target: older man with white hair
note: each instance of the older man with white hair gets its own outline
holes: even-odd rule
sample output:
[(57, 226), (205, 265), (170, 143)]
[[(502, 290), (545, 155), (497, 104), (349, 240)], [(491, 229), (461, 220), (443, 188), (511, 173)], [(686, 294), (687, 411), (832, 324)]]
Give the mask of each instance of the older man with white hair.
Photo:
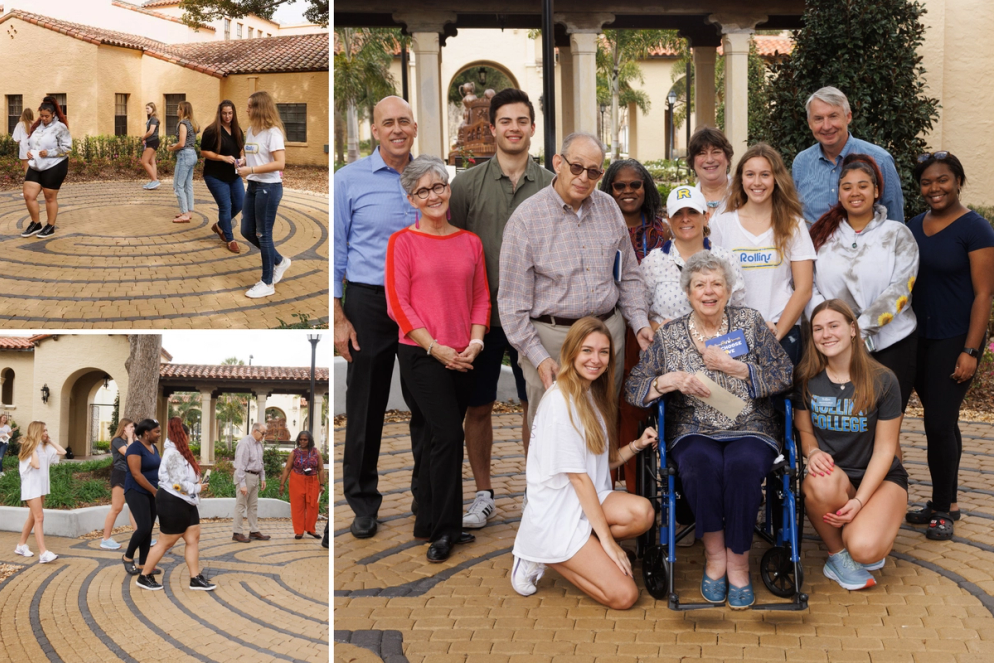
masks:
[[(272, 537), (260, 533), (257, 522), (257, 503), (260, 490), (265, 490), (266, 484), (262, 441), (267, 433), (267, 424), (257, 421), (252, 426), (251, 432), (237, 443), (233, 465), (233, 481), (236, 488), (236, 498), (233, 522), (233, 535), (232, 540), (247, 543), (253, 539), (266, 541)], [(247, 518), (249, 530), (247, 535), (243, 530), (243, 518)]]
[(844, 158), (850, 154), (867, 154), (875, 159), (884, 178), (883, 193), (880, 201), (888, 210), (887, 219), (904, 222), (904, 201), (900, 179), (893, 158), (886, 149), (855, 137), (850, 133), (848, 127), (852, 119), (852, 112), (846, 95), (837, 88), (829, 86), (815, 91), (806, 102), (808, 125), (818, 143), (796, 155), (792, 167), (792, 174), (796, 188), (802, 199), (804, 217), (809, 227), (839, 201), (839, 179)]

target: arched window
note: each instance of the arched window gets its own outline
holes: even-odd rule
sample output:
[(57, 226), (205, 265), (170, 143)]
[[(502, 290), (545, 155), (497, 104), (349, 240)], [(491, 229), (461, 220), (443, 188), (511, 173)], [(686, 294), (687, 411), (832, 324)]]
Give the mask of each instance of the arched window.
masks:
[(7, 405), (13, 405), (14, 384), (15, 374), (14, 369), (7, 368), (0, 372), (0, 380), (2, 380), (2, 387), (0, 387), (0, 403)]

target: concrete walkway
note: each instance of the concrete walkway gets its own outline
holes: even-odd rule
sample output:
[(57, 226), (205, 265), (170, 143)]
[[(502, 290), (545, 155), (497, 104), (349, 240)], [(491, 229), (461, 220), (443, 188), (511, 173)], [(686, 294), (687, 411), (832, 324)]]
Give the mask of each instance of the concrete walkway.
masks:
[[(210, 229), (217, 220), (217, 206), (200, 180), (194, 182), (195, 210), (191, 224), (175, 224), (170, 221), (179, 209), (169, 181), (164, 181), (158, 190), (144, 191), (138, 182), (110, 182), (65, 185), (60, 192), (57, 230), (53, 238), (19, 237), (30, 221), (20, 191), (0, 192), (0, 298), (3, 302), (0, 321), (7, 328), (195, 328), (270, 328), (297, 321), (293, 313), (306, 313), (313, 321), (328, 321), (329, 209), (328, 196), (285, 190), (273, 232), (277, 250), (294, 262), (273, 295), (262, 299), (247, 299), (243, 293), (262, 278), (260, 252), (245, 241), (239, 233), (240, 215), (235, 219), (234, 236), (242, 252), (233, 255)], [(47, 217), (42, 203), (41, 221)]]
[[(206, 663), (300, 661), (323, 663), (328, 660), (328, 551), (310, 536), (295, 541), (289, 520), (260, 520), (260, 529), (273, 537), (270, 541), (243, 544), (231, 541), (231, 520), (201, 523), (200, 560), (205, 572), (218, 586), (214, 592), (191, 591), (182, 542), (163, 558), (162, 591), (148, 591), (135, 587), (135, 578), (126, 574), (120, 561), (123, 551), (101, 550), (99, 538), (89, 540), (46, 537), (46, 544), (60, 558), (49, 564), (39, 564), (34, 536), (27, 542), (36, 555), (30, 559), (13, 554), (19, 535), (0, 531), (0, 565), (16, 565), (15, 572), (0, 584), (0, 661), (86, 663), (168, 661), (200, 661)], [(126, 547), (129, 534), (114, 537)]]
[[(956, 538), (947, 542), (927, 541), (921, 528), (904, 527), (874, 589), (848, 593), (821, 574), (826, 554), (806, 523), (802, 555), (810, 607), (804, 612), (734, 612), (722, 607), (678, 614), (644, 592), (639, 564), (634, 568), (642, 596), (630, 611), (606, 610), (550, 570), (540, 582), (538, 594), (525, 598), (513, 592), (508, 577), (524, 482), (524, 463), (520, 443), (520, 414), (494, 416), (495, 437), (493, 471), (498, 511), (474, 544), (459, 547), (445, 564), (426, 563), (426, 544), (412, 539), (410, 476), (412, 462), (407, 424), (387, 424), (380, 461), (380, 489), (384, 494), (379, 533), (372, 539), (356, 540), (347, 532), (353, 514), (344, 501), (340, 479), (344, 429), (335, 429), (335, 632), (335, 660), (443, 663), (536, 663), (716, 660), (915, 662), (988, 662), (994, 660), (994, 494), (989, 477), (994, 473), (994, 425), (962, 424), (964, 451), (960, 475), (963, 519), (956, 524)], [(911, 479), (911, 503), (923, 503), (930, 493), (922, 420), (909, 418), (903, 424), (902, 443)], [(677, 589), (690, 600), (697, 596), (704, 553), (699, 541), (693, 548), (678, 548)], [(752, 574), (758, 602), (778, 601), (764, 588), (756, 570), (766, 544), (754, 544)], [(475, 491), (467, 462), (464, 466), (464, 498), (468, 505)]]

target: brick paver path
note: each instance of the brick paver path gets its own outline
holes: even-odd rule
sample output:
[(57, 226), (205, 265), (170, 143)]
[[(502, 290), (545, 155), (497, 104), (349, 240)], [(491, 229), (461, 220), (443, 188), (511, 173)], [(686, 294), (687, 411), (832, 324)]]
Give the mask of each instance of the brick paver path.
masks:
[[(194, 181), (195, 210), (191, 224), (175, 224), (170, 221), (179, 209), (169, 180), (154, 191), (144, 191), (138, 182), (114, 182), (65, 185), (59, 193), (59, 211), (56, 234), (51, 238), (19, 237), (30, 221), (20, 191), (0, 192), (0, 302), (0, 323), (7, 328), (42, 328), (55, 325), (64, 328), (273, 328), (282, 321), (296, 323), (293, 313), (305, 313), (313, 320), (328, 320), (329, 208), (327, 195), (285, 190), (274, 229), (276, 248), (294, 262), (273, 295), (262, 299), (248, 299), (243, 294), (262, 277), (260, 252), (244, 240), (238, 231), (241, 215), (234, 219), (234, 235), (242, 253), (231, 254), (210, 227), (217, 221), (217, 206), (202, 181)], [(46, 215), (41, 201), (42, 222)]]
[[(413, 540), (409, 482), (412, 462), (407, 424), (387, 424), (379, 467), (384, 498), (379, 533), (372, 539), (356, 540), (347, 532), (353, 514), (344, 501), (340, 479), (344, 429), (335, 431), (335, 661), (436, 663), (615, 662), (699, 660), (841, 661), (994, 662), (994, 526), (994, 425), (962, 424), (964, 452), (960, 476), (962, 520), (956, 524), (956, 538), (947, 542), (927, 541), (921, 528), (904, 527), (883, 570), (874, 573), (879, 583), (872, 589), (848, 593), (821, 574), (826, 554), (807, 522), (802, 552), (810, 609), (802, 612), (731, 611), (727, 607), (675, 613), (643, 591), (636, 605), (628, 611), (611, 611), (588, 598), (550, 569), (542, 580), (537, 594), (526, 598), (515, 593), (507, 580), (525, 480), (517, 414), (494, 416), (494, 482), (498, 513), (472, 544), (458, 547), (446, 564), (428, 564), (425, 558), (426, 544)], [(911, 480), (911, 503), (922, 504), (930, 492), (922, 420), (909, 418), (903, 424), (902, 443)], [(697, 600), (704, 551), (699, 541), (691, 548), (677, 548), (677, 590), (689, 601)], [(776, 601), (758, 578), (758, 562), (767, 544), (755, 543), (751, 573), (758, 603)], [(475, 492), (468, 463), (464, 465), (464, 498), (468, 505)], [(637, 583), (642, 588), (640, 564), (635, 567)]]
[[(47, 546), (60, 557), (51, 564), (40, 565), (33, 535), (28, 542), (36, 556), (27, 559), (13, 553), (19, 535), (0, 531), (0, 562), (23, 567), (0, 584), (0, 662), (53, 662), (78, 663), (182, 661), (257, 663), (277, 661), (304, 661), (322, 663), (328, 660), (328, 551), (313, 537), (295, 541), (289, 521), (260, 521), (260, 528), (272, 536), (271, 541), (243, 544), (231, 541), (231, 521), (203, 522), (199, 561), (218, 586), (214, 592), (190, 591), (182, 540), (163, 558), (162, 591), (146, 591), (135, 586), (135, 578), (126, 574), (120, 560), (123, 551), (100, 550), (99, 541), (46, 537)], [(125, 546), (127, 534), (114, 537)]]

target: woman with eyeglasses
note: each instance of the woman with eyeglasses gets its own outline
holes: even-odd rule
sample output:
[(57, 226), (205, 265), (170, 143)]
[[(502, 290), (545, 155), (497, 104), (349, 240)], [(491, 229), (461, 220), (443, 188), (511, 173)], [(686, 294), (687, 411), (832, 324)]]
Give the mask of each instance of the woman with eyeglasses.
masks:
[(319, 496), (326, 479), (323, 459), (319, 450), (315, 448), (313, 438), (309, 431), (301, 431), (296, 438), (297, 445), (287, 459), (284, 469), (280, 478), (280, 494), (284, 490), (289, 478), (289, 495), (293, 527), (296, 539), (302, 539), (305, 532), (313, 538), (322, 538), (316, 531), (316, 524), (319, 508)]
[(928, 464), (932, 482), (932, 499), (922, 508), (910, 511), (905, 518), (912, 524), (929, 524), (926, 537), (935, 540), (947, 540), (954, 536), (953, 521), (960, 518), (960, 510), (957, 501), (959, 464), (962, 453), (962, 439), (958, 424), (959, 410), (983, 355), (994, 290), (994, 233), (988, 220), (961, 204), (960, 194), (967, 178), (960, 160), (948, 151), (920, 155), (913, 175), (930, 210), (907, 222), (918, 245), (920, 261), (913, 294), (918, 336), (915, 388), (923, 405)]
[(705, 196), (710, 218), (724, 212), (729, 195), (731, 180), (729, 174), (731, 161), (734, 153), (730, 143), (722, 131), (711, 127), (702, 127), (692, 135), (688, 147), (689, 165), (694, 171), (698, 181), (695, 187)]
[(410, 161), (401, 175), (401, 184), (411, 205), (416, 209), (416, 223), (391, 235), (386, 253), (385, 284), (388, 313), (399, 325), (398, 354), (401, 374), (414, 399), (409, 404), (416, 419), (423, 416), (426, 425), (412, 437), (415, 470), (418, 475), (414, 537), (431, 541), (426, 558), (434, 564), (448, 559), (455, 544), (471, 542), (476, 538), (462, 531), (462, 497), (463, 421), (472, 389), (472, 364), (484, 347), (483, 339), (490, 322), (490, 300), (482, 242), (477, 236), (448, 223), (450, 191), (445, 163), (438, 157), (423, 155)]

